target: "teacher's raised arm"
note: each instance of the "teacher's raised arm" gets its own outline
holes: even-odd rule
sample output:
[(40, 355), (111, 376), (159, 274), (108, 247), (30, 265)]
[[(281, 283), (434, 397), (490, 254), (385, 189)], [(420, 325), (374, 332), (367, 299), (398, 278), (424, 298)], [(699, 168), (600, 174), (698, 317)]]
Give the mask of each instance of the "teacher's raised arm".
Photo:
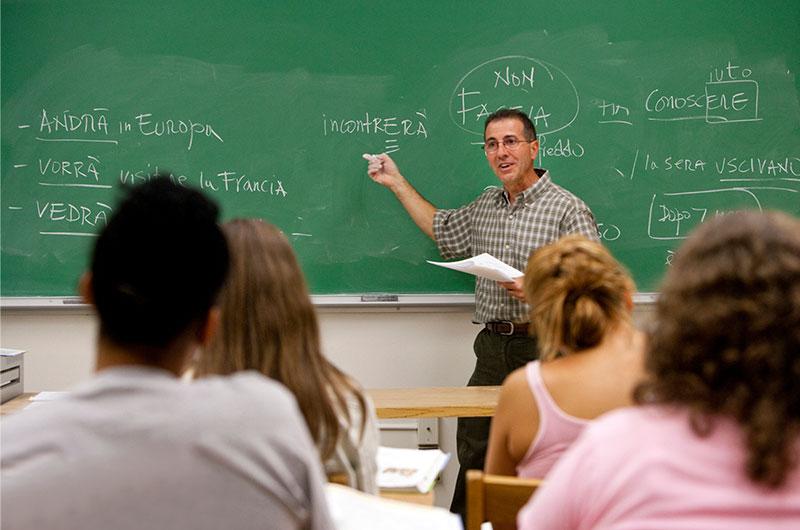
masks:
[[(548, 170), (533, 167), (539, 150), (539, 144), (534, 126), (528, 115), (518, 110), (500, 109), (486, 118), (483, 147), (488, 165), (499, 181), (499, 185), (486, 188), (470, 203), (454, 209), (437, 209), (420, 195), (408, 182), (388, 155), (363, 155), (368, 162), (368, 174), (376, 182), (390, 189), (422, 231), (435, 241), (444, 259), (465, 258), (487, 253), (517, 269), (524, 270), (531, 252), (569, 233), (580, 233), (593, 240), (599, 239), (594, 217), (586, 204), (570, 192), (554, 183)], [(468, 382), (469, 386), (500, 385), (511, 371), (538, 357), (537, 341), (529, 332), (529, 308), (524, 299), (521, 280), (501, 283), (478, 277), (476, 284), (474, 322), (483, 326), (475, 342), (476, 367)], [(457, 439), (460, 468), (451, 510), (463, 515), (465, 510), (465, 469), (483, 469), (490, 422), (487, 418), (459, 418)]]

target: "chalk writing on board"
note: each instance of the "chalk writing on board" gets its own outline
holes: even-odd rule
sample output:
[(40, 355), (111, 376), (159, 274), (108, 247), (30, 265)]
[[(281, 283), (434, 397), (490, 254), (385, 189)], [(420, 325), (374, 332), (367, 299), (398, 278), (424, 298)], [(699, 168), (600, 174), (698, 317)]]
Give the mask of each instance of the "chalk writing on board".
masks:
[(181, 135), (188, 136), (187, 150), (191, 150), (194, 142), (195, 134), (205, 136), (223, 142), (222, 138), (210, 124), (190, 120), (174, 119), (166, 119), (153, 121), (152, 114), (147, 113), (136, 115), (132, 123), (123, 121), (119, 122), (120, 132), (127, 132), (133, 130), (138, 130), (142, 135), (147, 136), (154, 135), (158, 137), (166, 135)]
[(539, 139), (540, 146), (538, 156), (540, 159), (553, 158), (580, 158), (584, 156), (585, 152), (584, 146), (580, 143), (572, 141), (570, 138), (560, 138), (551, 145), (547, 136), (542, 135)]
[(371, 114), (365, 111), (363, 116), (353, 117), (331, 117), (326, 114), (322, 114), (322, 126), (323, 136), (350, 135), (378, 136), (383, 137), (384, 143), (383, 151), (390, 154), (400, 149), (398, 138), (403, 137), (415, 137), (428, 138), (428, 132), (425, 124), (427, 117), (425, 109), (420, 109), (407, 116)]
[(70, 133), (100, 133), (108, 136), (108, 119), (106, 115), (108, 108), (96, 107), (90, 112), (74, 113), (67, 109), (55, 114), (51, 113), (49, 115), (46, 109), (41, 110), (39, 130), (42, 133), (57, 133), (61, 132)]
[[(72, 225), (93, 227), (98, 226), (102, 227), (106, 225), (108, 220), (108, 216), (111, 211), (111, 207), (105, 203), (95, 202), (92, 204), (76, 204), (67, 202), (55, 201), (44, 201), (36, 200), (35, 203), (37, 215), (40, 219), (45, 219), (49, 221), (66, 223)], [(44, 232), (39, 232), (42, 234), (52, 235), (50, 233)], [(61, 233), (58, 235), (63, 235), (67, 233)]]
[(640, 151), (638, 149), (635, 153), (632, 164), (628, 173), (624, 172), (616, 167), (612, 167), (619, 176), (630, 180), (634, 179), (637, 163), (639, 156)]
[(729, 61), (725, 66), (713, 68), (706, 82), (702, 86), (676, 93), (658, 88), (651, 89), (644, 101), (644, 109), (650, 121), (670, 121), (701, 120), (709, 124), (731, 123), (760, 121), (759, 112), (759, 82), (751, 78), (753, 73), (752, 69), (736, 65)]
[[(212, 192), (247, 193), (256, 193), (281, 198), (286, 197), (288, 193), (281, 178), (275, 175), (268, 177), (257, 175), (249, 175), (233, 169), (226, 169), (211, 172), (200, 171), (195, 174), (177, 173), (173, 171), (166, 171), (172, 181), (180, 185), (191, 185)], [(157, 165), (146, 164), (146, 167), (134, 170), (130, 169), (119, 170), (119, 183), (124, 184), (136, 184), (145, 182), (151, 179), (154, 174), (161, 174), (166, 173)]]
[(622, 234), (621, 230), (617, 225), (603, 222), (598, 222), (597, 225), (601, 240), (608, 241), (614, 241), (620, 238)]
[(519, 109), (530, 117), (541, 136), (560, 131), (570, 126), (578, 116), (580, 109), (580, 101), (577, 90), (569, 77), (558, 67), (537, 59), (521, 56), (505, 56), (486, 61), (474, 67), (459, 80), (451, 96), (450, 105), (450, 117), (458, 127), (473, 134), (482, 135), (484, 118), (501, 107)]
[(648, 217), (648, 236), (655, 240), (673, 240), (684, 239), (691, 230), (710, 216), (721, 215), (738, 208), (745, 208), (762, 210), (762, 202), (756, 193), (799, 193), (796, 189), (773, 186), (760, 186), (756, 187), (741, 187), (652, 194)]
[(778, 158), (770, 157), (729, 157), (725, 156), (709, 160), (681, 155), (669, 155), (662, 158), (647, 152), (642, 162), (644, 171), (696, 173), (714, 173), (728, 177), (718, 179), (723, 182), (740, 182), (764, 180), (764, 177), (775, 177), (775, 180), (783, 180), (791, 182), (800, 182), (800, 158), (788, 156)]
[(596, 102), (596, 106), (601, 110), (601, 117), (598, 121), (599, 124), (611, 124), (632, 125), (630, 118), (630, 109), (623, 105), (604, 99)]
[[(73, 112), (67, 109), (56, 113), (48, 112), (46, 108), (41, 110), (39, 122), (39, 135), (35, 139), (42, 142), (64, 142), (109, 143), (118, 144), (125, 134), (138, 134), (146, 137), (181, 136), (185, 138), (187, 150), (191, 150), (197, 136), (210, 138), (219, 142), (224, 142), (222, 137), (211, 124), (191, 119), (183, 119), (154, 117), (153, 113), (140, 113), (130, 118), (119, 119), (114, 128), (114, 122), (109, 117), (110, 109), (103, 107), (94, 107), (91, 111), (81, 112)], [(109, 138), (110, 130), (118, 130), (119, 137)]]
[[(86, 110), (74, 111), (67, 109), (56, 112), (43, 108), (37, 112), (34, 128), (28, 123), (19, 124), (18, 129), (31, 129), (31, 141), (45, 142), (33, 160), (21, 160), (14, 164), (15, 174), (22, 176), (36, 174), (39, 192), (25, 202), (7, 206), (16, 215), (27, 215), (38, 221), (36, 231), (42, 236), (67, 236), (94, 237), (106, 224), (113, 208), (104, 202), (108, 192), (117, 184), (136, 184), (150, 179), (155, 173), (166, 173), (156, 165), (145, 162), (139, 167), (112, 167), (101, 144), (126, 144), (125, 149), (139, 150), (145, 137), (161, 143), (167, 137), (179, 138), (187, 151), (197, 146), (198, 138), (203, 137), (222, 144), (223, 139), (214, 126), (201, 120), (167, 118), (148, 112), (140, 112), (129, 118), (116, 119), (108, 107), (96, 106)], [(229, 194), (255, 194), (271, 199), (281, 200), (289, 194), (282, 178), (274, 174), (262, 175), (252, 171), (246, 172), (234, 167), (203, 168), (190, 171), (166, 171), (172, 181), (180, 185), (191, 185), (212, 193)], [(54, 142), (71, 142), (73, 154), (54, 156), (46, 152)], [(80, 188), (100, 195), (79, 199), (69, 189)]]
[(38, 165), (39, 171), (42, 176), (50, 175), (65, 176), (70, 176), (76, 179), (83, 179), (99, 181), (100, 174), (98, 170), (99, 160), (96, 156), (90, 155), (86, 155), (85, 160), (55, 160), (52, 158), (38, 158)]

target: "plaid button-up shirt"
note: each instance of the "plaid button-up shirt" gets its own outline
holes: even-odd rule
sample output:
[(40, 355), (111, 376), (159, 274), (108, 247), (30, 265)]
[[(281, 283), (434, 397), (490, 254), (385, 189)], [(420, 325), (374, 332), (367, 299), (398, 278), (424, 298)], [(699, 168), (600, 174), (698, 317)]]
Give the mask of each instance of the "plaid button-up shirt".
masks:
[[(513, 205), (509, 203), (506, 192), (502, 188), (492, 187), (487, 189), (473, 202), (460, 208), (436, 210), (434, 221), (434, 236), (442, 256), (446, 259), (471, 257), (486, 252), (523, 272), (531, 252), (568, 234), (581, 233), (593, 240), (599, 240), (599, 234), (593, 214), (584, 202), (563, 188), (553, 183), (547, 170), (537, 170), (540, 179), (517, 197)], [(474, 319), (476, 323), (504, 320), (516, 322), (528, 322), (530, 309), (528, 305), (512, 297), (494, 281), (479, 277), (476, 280), (476, 308)]]

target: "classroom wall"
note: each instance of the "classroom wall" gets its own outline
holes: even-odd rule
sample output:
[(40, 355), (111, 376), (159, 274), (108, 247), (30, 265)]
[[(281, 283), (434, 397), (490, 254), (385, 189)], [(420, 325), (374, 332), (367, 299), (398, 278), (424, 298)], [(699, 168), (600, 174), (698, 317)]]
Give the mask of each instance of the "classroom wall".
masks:
[[(468, 379), (474, 364), (472, 344), (479, 327), (471, 323), (472, 311), (466, 307), (453, 308), (347, 309), (319, 309), (323, 346), (328, 356), (340, 367), (355, 377), (367, 388), (435, 386), (463, 386)], [(94, 360), (95, 319), (87, 307), (52, 310), (6, 309), (0, 313), (0, 347), (25, 349), (25, 391), (64, 390), (91, 376)], [(442, 419), (438, 422), (440, 447), (453, 455), (435, 492), (436, 505), (448, 507), (457, 471), (455, 452), (456, 419)], [(385, 445), (412, 446), (417, 442), (412, 421), (382, 422), (381, 439)], [(634, 320), (641, 326), (651, 322), (653, 306), (649, 304), (638, 304), (634, 312)]]

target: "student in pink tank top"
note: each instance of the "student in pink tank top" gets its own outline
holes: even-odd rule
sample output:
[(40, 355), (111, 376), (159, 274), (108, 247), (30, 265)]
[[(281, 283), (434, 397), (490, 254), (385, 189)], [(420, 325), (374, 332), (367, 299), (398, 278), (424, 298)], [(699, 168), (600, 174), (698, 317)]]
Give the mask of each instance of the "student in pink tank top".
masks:
[(792, 530), (800, 528), (800, 256), (800, 220), (778, 213), (739, 212), (713, 218), (699, 227), (678, 251), (661, 289), (655, 322), (645, 355), (646, 380), (633, 394), (640, 405), (612, 412), (590, 425), (550, 472), (545, 483), (518, 516), (519, 529), (593, 529)]
[(540, 345), (540, 359), (512, 373), (503, 384), (496, 412), (492, 422), (485, 472), (535, 478), (542, 478), (592, 419), (610, 410), (632, 404), (632, 389), (642, 376), (643, 335), (633, 327), (631, 320), (632, 297), (635, 287), (629, 275), (602, 245), (578, 235), (570, 235), (533, 253), (526, 268), (524, 283), (526, 298), (532, 308), (530, 318)]

